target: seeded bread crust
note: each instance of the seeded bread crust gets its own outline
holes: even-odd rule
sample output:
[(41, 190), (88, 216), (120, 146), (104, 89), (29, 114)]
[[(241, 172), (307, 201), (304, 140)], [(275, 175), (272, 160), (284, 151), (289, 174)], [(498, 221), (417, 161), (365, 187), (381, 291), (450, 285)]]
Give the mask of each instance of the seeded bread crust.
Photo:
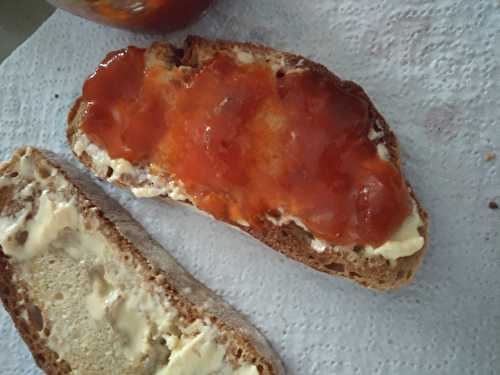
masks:
[[(227, 304), (212, 291), (196, 280), (175, 261), (161, 246), (151, 239), (141, 226), (120, 206), (110, 198), (86, 176), (82, 174), (73, 166), (53, 153), (26, 147), (18, 150), (10, 161), (0, 165), (0, 175), (10, 175), (16, 172), (20, 158), (27, 153), (34, 159), (37, 170), (49, 176), (56, 169), (70, 184), (69, 196), (75, 197), (80, 215), (98, 220), (99, 224), (98, 230), (112, 243), (119, 247), (121, 255), (115, 262), (127, 263), (141, 270), (143, 279), (148, 282), (160, 287), (171, 303), (188, 323), (199, 319), (208, 319), (223, 332), (222, 339), (228, 347), (226, 357), (229, 362), (236, 365), (244, 363), (254, 364), (261, 375), (284, 375), (285, 371), (277, 355), (260, 332), (254, 327), (239, 313)], [(0, 245), (0, 298), (23, 339), (28, 346), (38, 366), (48, 374), (55, 375), (72, 373), (72, 366), (47, 346), (47, 338), (51, 333), (51, 322), (44, 308), (44, 301), (40, 301), (39, 296), (34, 298), (29, 288), (16, 274), (16, 265), (14, 260), (5, 254)], [(14, 191), (12, 186), (2, 186), (0, 190), (0, 216), (9, 216), (22, 209), (22, 204), (12, 199)], [(93, 358), (81, 358), (81, 361), (93, 361)], [(111, 367), (105, 373), (115, 373)]]
[[(235, 225), (280, 253), (325, 273), (349, 278), (364, 286), (381, 290), (395, 289), (410, 283), (424, 255), (428, 241), (428, 216), (407, 182), (411, 194), (417, 205), (423, 224), (418, 230), (424, 239), (424, 246), (411, 256), (399, 258), (392, 263), (381, 255), (371, 256), (364, 256), (362, 246), (355, 246), (354, 250), (332, 249), (334, 245), (322, 252), (315, 251), (310, 245), (312, 237), (310, 233), (292, 222), (285, 225), (278, 226), (268, 221), (263, 222), (262, 227), (258, 228)], [(165, 61), (167, 66), (199, 68), (216, 53), (223, 53), (234, 57), (236, 53), (244, 53), (252, 57), (254, 61), (262, 62), (274, 66), (277, 76), (296, 69), (309, 69), (336, 81), (351, 93), (363, 98), (368, 104), (370, 117), (375, 131), (384, 133), (382, 137), (374, 140), (374, 144), (383, 143), (388, 151), (391, 163), (400, 171), (400, 158), (398, 142), (394, 134), (362, 88), (354, 82), (341, 80), (325, 67), (300, 56), (275, 50), (258, 44), (230, 42), (221, 40), (212, 41), (196, 36), (190, 36), (186, 40), (182, 49), (178, 49), (170, 44), (162, 42), (154, 43), (148, 52)], [(67, 137), (72, 150), (82, 163), (102, 180), (109, 180), (110, 176), (99, 171), (91, 156), (84, 152), (78, 155), (75, 151), (75, 145), (80, 137), (79, 124), (87, 104), (80, 97), (75, 103), (68, 117)], [(130, 176), (126, 175), (110, 181), (116, 185), (128, 189), (141, 186), (141, 183)], [(172, 200), (167, 196), (159, 196), (160, 200)], [(133, 166), (140, 170), (145, 170), (140, 166)]]

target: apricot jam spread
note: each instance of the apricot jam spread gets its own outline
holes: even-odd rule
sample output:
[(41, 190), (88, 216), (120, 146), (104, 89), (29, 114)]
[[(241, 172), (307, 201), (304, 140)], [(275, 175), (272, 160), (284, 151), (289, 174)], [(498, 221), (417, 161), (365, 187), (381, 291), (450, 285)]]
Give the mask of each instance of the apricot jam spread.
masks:
[(233, 223), (247, 222), (255, 226), (262, 225), (268, 217), (282, 212), (297, 218), (317, 237), (339, 245), (366, 244), (377, 246), (387, 241), (409, 215), (412, 205), (408, 189), (398, 169), (390, 162), (379, 157), (375, 144), (368, 137), (372, 122), (367, 99), (344, 88), (341, 82), (334, 77), (306, 69), (277, 74), (268, 65), (255, 62), (244, 64), (220, 52), (200, 67), (194, 68), (181, 80), (181, 68), (173, 66), (168, 80), (163, 75), (167, 68), (156, 65), (146, 65), (145, 50), (131, 47), (109, 55), (84, 85), (82, 100), (87, 103), (80, 129), (95, 143), (106, 150), (111, 158), (123, 158), (136, 165), (149, 166), (150, 170), (161, 171), (183, 185), (195, 205), (220, 219)]

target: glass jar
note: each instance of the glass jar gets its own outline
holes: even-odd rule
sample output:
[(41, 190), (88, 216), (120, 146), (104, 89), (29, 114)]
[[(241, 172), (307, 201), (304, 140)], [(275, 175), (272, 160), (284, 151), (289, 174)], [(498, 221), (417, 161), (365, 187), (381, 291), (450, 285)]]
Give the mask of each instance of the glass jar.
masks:
[(64, 9), (76, 15), (87, 18), (94, 21), (122, 28), (155, 32), (166, 32), (175, 30), (183, 27), (195, 20), (203, 14), (214, 0), (47, 0), (57, 7)]

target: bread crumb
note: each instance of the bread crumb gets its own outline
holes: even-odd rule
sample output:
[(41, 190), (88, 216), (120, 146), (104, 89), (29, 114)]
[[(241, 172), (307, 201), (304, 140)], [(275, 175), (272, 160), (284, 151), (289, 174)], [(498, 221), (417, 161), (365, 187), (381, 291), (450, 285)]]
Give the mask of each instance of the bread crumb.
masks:
[(496, 159), (496, 155), (495, 153), (490, 151), (485, 154), (485, 160), (487, 161), (491, 161)]
[(490, 201), (488, 207), (491, 209), (498, 209), (499, 207), (498, 203), (494, 201)]

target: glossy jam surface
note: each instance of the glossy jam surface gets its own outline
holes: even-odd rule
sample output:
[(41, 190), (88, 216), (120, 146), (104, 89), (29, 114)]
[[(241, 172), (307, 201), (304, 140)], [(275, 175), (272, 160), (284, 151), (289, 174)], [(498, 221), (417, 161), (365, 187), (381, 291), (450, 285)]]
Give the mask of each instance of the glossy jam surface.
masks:
[(220, 219), (235, 223), (246, 221), (253, 225), (262, 225), (267, 216), (278, 216), (282, 212), (299, 219), (315, 236), (340, 245), (357, 244), (379, 245), (388, 240), (410, 213), (411, 203), (408, 190), (398, 170), (390, 163), (380, 158), (375, 145), (368, 139), (370, 124), (368, 104), (362, 96), (349, 92), (336, 80), (309, 70), (278, 74), (265, 64), (239, 64), (221, 53), (181, 80), (161, 78), (164, 68), (155, 67), (146, 68), (144, 51), (132, 47), (108, 56), (84, 86), (83, 101), (88, 103), (81, 127), (91, 140), (107, 150), (112, 158), (124, 158), (134, 163), (151, 166), (154, 171), (165, 171), (176, 180), (181, 181), (196, 205)]

